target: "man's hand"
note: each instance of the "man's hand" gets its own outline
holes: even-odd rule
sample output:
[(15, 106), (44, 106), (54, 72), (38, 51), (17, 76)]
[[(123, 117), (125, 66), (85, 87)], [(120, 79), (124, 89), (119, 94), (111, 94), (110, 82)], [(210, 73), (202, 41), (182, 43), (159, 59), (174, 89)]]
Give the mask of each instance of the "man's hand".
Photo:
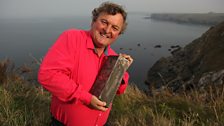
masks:
[(128, 60), (129, 62), (128, 66), (129, 65), (130, 67), (131, 63), (132, 65), (133, 59), (130, 55), (124, 54), (119, 54)]
[(106, 102), (104, 102), (100, 101), (97, 97), (93, 95), (90, 103), (90, 106), (95, 109), (102, 111), (105, 111), (109, 108), (104, 107), (106, 106)]

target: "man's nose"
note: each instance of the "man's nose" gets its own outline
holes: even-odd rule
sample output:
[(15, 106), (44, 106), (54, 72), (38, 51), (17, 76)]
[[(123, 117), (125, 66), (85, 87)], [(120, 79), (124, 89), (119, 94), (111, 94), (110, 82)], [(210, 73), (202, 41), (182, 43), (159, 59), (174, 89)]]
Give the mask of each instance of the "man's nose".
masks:
[(110, 33), (111, 31), (111, 26), (107, 26), (106, 28), (105, 26), (105, 31), (106, 33)]

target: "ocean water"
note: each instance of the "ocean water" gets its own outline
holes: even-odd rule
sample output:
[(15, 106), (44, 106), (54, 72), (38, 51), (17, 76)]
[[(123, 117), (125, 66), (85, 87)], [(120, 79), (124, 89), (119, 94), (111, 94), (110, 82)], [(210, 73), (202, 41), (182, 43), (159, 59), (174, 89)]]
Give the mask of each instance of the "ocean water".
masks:
[[(130, 82), (135, 84), (142, 89), (146, 89), (148, 87), (143, 83), (146, 78), (147, 72), (150, 68), (159, 58), (164, 57), (171, 55), (169, 49), (174, 45), (178, 45), (182, 47), (191, 42), (195, 39), (201, 36), (201, 35), (210, 28), (207, 26), (195, 25), (183, 24), (179, 24), (170, 22), (160, 21), (149, 19), (145, 19), (146, 14), (142, 13), (136, 14), (128, 14), (128, 27), (125, 33), (121, 35), (119, 39), (111, 46), (115, 51), (119, 53), (125, 53), (130, 55), (133, 57), (134, 61), (132, 65), (128, 71), (130, 74)], [(29, 63), (33, 59), (29, 56), (31, 55), (38, 59), (43, 57), (46, 53), (48, 49), (55, 41), (60, 33), (67, 29), (73, 28), (84, 29), (88, 30), (90, 28), (91, 20), (91, 16), (73, 16), (69, 17), (40, 18), (26, 19), (0, 19), (0, 60), (6, 58), (6, 57), (14, 61), (17, 66), (19, 66), (25, 63)], [(155, 48), (156, 45), (160, 45), (162, 48)]]

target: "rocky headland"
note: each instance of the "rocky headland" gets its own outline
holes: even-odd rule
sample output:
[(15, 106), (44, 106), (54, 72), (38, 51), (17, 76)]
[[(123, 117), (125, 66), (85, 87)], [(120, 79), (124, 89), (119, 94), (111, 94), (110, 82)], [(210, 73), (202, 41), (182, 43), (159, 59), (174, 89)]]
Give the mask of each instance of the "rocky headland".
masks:
[(224, 13), (216, 13), (210, 12), (208, 13), (154, 13), (149, 17), (145, 17), (146, 19), (150, 18), (151, 19), (158, 20), (169, 21), (173, 22), (180, 23), (194, 24), (207, 25), (212, 26), (210, 25), (215, 25), (224, 21)]
[(147, 76), (147, 80), (145, 82), (149, 85), (149, 89), (153, 88), (160, 89), (165, 86), (175, 91), (180, 91), (193, 88), (197, 88), (201, 89), (209, 85), (213, 85), (217, 86), (219, 85), (223, 85), (224, 77), (224, 22), (222, 22), (217, 25), (212, 27), (200, 37), (196, 39), (189, 44), (182, 48), (179, 48), (171, 52), (172, 56), (168, 57), (164, 57), (158, 60), (151, 68), (148, 72)]

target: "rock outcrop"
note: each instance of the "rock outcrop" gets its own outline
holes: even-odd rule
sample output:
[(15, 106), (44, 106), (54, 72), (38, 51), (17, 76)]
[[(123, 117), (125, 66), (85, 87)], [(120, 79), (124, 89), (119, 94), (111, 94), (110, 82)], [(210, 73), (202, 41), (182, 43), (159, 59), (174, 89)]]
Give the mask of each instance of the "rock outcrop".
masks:
[[(209, 13), (157, 13), (151, 14), (151, 19), (158, 20), (169, 21), (173, 22), (180, 23), (194, 24), (207, 25), (211, 26), (212, 25), (216, 25), (221, 22), (224, 21), (224, 13), (215, 13), (211, 12)], [(147, 19), (146, 17), (145, 19)]]
[(164, 57), (157, 61), (148, 72), (146, 83), (150, 87), (152, 86), (156, 88), (161, 88), (162, 86), (166, 86), (170, 88), (174, 91), (185, 88), (186, 89), (194, 87), (198, 87), (199, 88), (208, 84), (212, 84), (218, 82), (222, 82), (224, 79), (224, 22), (212, 27), (199, 38), (195, 40), (183, 48), (179, 48), (171, 52), (172, 56), (164, 58)]

